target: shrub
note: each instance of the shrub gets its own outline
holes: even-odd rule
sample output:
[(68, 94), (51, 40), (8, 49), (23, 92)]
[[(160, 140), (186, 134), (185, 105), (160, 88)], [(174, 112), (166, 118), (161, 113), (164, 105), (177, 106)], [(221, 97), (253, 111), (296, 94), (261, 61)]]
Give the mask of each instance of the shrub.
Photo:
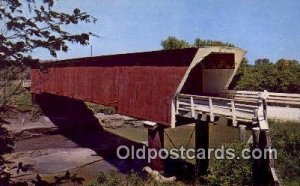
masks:
[[(252, 171), (252, 165), (251, 160), (246, 160), (242, 158), (226, 159), (227, 158), (223, 159), (213, 159), (209, 169), (207, 175), (202, 177), (202, 178), (206, 185), (248, 185), (251, 183)], [(245, 143), (238, 142), (234, 142), (232, 143), (228, 143), (224, 144), (224, 148), (226, 149), (230, 148), (235, 150), (235, 153), (236, 157), (242, 157), (242, 150), (246, 147)]]
[(32, 99), (31, 92), (27, 90), (25, 91), (24, 91), (14, 97), (9, 104), (15, 107), (21, 112), (29, 112), (30, 119), (33, 120), (37, 120), (42, 114), (41, 108), (37, 105), (32, 103)]
[(300, 158), (299, 160), (300, 154), (300, 123), (290, 122), (280, 122), (270, 121), (271, 131), (271, 136), (273, 147), (277, 149), (278, 154), (278, 158), (276, 162), (276, 168), (279, 172), (279, 176), (283, 183), (287, 185), (293, 185), (300, 182)]

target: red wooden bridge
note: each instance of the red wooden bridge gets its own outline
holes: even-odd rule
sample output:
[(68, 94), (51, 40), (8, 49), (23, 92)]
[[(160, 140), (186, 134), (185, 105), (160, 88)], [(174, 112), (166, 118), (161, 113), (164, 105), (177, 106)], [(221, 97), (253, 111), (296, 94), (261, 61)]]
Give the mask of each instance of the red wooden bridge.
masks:
[[(84, 101), (88, 101), (104, 105), (115, 107), (118, 113), (144, 120), (149, 127), (149, 147), (158, 148), (163, 148), (163, 131), (165, 127), (175, 127), (181, 124), (176, 121), (176, 117), (185, 117), (194, 119), (203, 124), (196, 124), (196, 135), (208, 138), (208, 131), (202, 127), (215, 120), (215, 117), (225, 117), (232, 121), (234, 127), (240, 122), (245, 122), (265, 133), (265, 138), (268, 138), (268, 126), (264, 110), (263, 101), (259, 99), (257, 103), (237, 102), (233, 99), (227, 99), (218, 97), (229, 85), (243, 58), (245, 53), (242, 49), (225, 47), (204, 47), (202, 48), (194, 48), (123, 54), (83, 58), (63, 60), (57, 62), (41, 63), (32, 67), (31, 76), (31, 88), (33, 95), (44, 96), (48, 94), (72, 98)], [(159, 158), (151, 162), (152, 167), (159, 170), (163, 170), (163, 162)], [(271, 173), (272, 180), (276, 182), (276, 174), (272, 172), (274, 165), (267, 168)], [(207, 142), (200, 141), (197, 147), (208, 147)], [(198, 163), (202, 166), (201, 170), (205, 170), (208, 162)], [(203, 120), (203, 116), (208, 116), (210, 120)]]

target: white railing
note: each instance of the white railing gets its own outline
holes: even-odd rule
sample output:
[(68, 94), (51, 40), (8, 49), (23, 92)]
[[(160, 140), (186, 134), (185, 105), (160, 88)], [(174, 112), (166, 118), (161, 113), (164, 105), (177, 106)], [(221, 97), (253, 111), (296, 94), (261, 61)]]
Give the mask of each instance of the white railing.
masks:
[[(206, 114), (210, 116), (210, 121), (213, 123), (215, 116), (220, 116), (225, 117), (232, 120), (233, 126), (237, 126), (237, 122), (240, 121), (252, 123), (253, 131), (253, 140), (253, 144), (258, 148), (271, 148), (271, 140), (269, 132), (269, 127), (267, 119), (267, 102), (266, 98), (271, 95), (265, 92), (261, 93), (257, 92), (243, 92), (240, 96), (236, 96), (235, 99), (231, 99), (218, 97), (212, 97), (193, 95), (184, 94), (180, 94), (176, 96), (176, 114), (186, 117), (192, 118), (199, 119), (200, 114)], [(269, 157), (267, 167), (270, 170), (271, 174), (270, 178), (275, 185), (279, 184), (278, 178), (274, 166), (274, 160)], [(263, 165), (259, 164), (255, 166), (263, 167)], [(262, 135), (259, 134), (263, 131)], [(261, 140), (264, 141), (262, 144)]]
[(230, 97), (237, 101), (247, 102), (252, 103), (250, 102), (255, 102), (260, 99), (261, 95), (264, 94), (265, 98), (268, 103), (274, 104), (282, 106), (291, 106), (295, 105), (296, 106), (300, 106), (300, 94), (280, 93), (271, 92), (263, 91), (265, 92), (247, 91), (226, 91), (225, 94)]
[(197, 118), (199, 114), (209, 114), (211, 120), (212, 122), (215, 116), (224, 116), (232, 120), (234, 125), (236, 125), (238, 121), (250, 122), (256, 115), (255, 111), (259, 109), (261, 102), (244, 103), (240, 102), (236, 102), (235, 100), (231, 99), (216, 97), (212, 97), (202, 96), (183, 94), (179, 94), (176, 99), (176, 114), (190, 113), (192, 118)]

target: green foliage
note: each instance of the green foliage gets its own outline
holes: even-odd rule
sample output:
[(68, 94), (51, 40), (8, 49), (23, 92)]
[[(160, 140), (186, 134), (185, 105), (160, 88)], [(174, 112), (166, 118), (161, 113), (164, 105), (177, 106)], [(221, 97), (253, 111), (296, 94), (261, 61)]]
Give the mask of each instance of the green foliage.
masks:
[(299, 160), (300, 154), (300, 123), (286, 122), (280, 122), (270, 121), (271, 131), (271, 136), (273, 147), (277, 150), (278, 158), (276, 162), (276, 166), (275, 168), (279, 171), (280, 177), (286, 185), (293, 185), (293, 183), (300, 183), (300, 158)]
[(225, 43), (221, 41), (211, 40), (204, 40), (200, 38), (196, 38), (193, 45), (194, 47), (198, 47), (213, 46), (220, 46), (235, 47), (233, 44), (229, 43)]
[(133, 186), (138, 185), (142, 185), (143, 183), (143, 181), (141, 177), (134, 173), (131, 173), (127, 175), (122, 175), (116, 171), (111, 171), (107, 174), (103, 173), (105, 172), (100, 172), (99, 176), (97, 178), (95, 183), (91, 184), (93, 186), (103, 185), (108, 186), (113, 186), (118, 185), (122, 186), (133, 185)]
[(173, 36), (169, 36), (168, 38), (162, 41), (161, 40), (161, 45), (165, 50), (174, 49), (188, 48), (191, 47), (189, 43), (187, 41), (178, 39), (177, 38)]
[(94, 114), (99, 113), (112, 114), (116, 113), (115, 108), (101, 105), (89, 102), (85, 102), (86, 105)]
[[(43, 113), (38, 105), (32, 103), (32, 96), (30, 91), (25, 89), (26, 88), (21, 87), (19, 83), (12, 83), (12, 85), (11, 86), (6, 88), (6, 93), (4, 94), (5, 93), (0, 94), (0, 105), (3, 106), (4, 111), (5, 109), (5, 105), (13, 108), (20, 112), (25, 112), (29, 113), (30, 117), (30, 119), (35, 120)], [(9, 95), (9, 99), (7, 99), (8, 94)]]
[(15, 106), (19, 111), (24, 112), (29, 112), (30, 116), (30, 118), (28, 119), (34, 120), (38, 119), (42, 114), (41, 108), (37, 105), (32, 103), (32, 96), (30, 91), (26, 90), (20, 94), (16, 95), (15, 97), (10, 104), (11, 105)]
[[(252, 170), (251, 160), (246, 160), (242, 158), (226, 159), (214, 159), (212, 163), (209, 168), (208, 175), (203, 177), (203, 181), (204, 180), (206, 185), (250, 185), (251, 182)], [(235, 150), (235, 153), (236, 157), (242, 157), (242, 150), (246, 147), (247, 147), (245, 143), (235, 142), (231, 143), (224, 144), (224, 148), (226, 149), (230, 148)]]
[(193, 47), (197, 47), (214, 46), (221, 46), (234, 47), (234, 45), (230, 43), (226, 43), (219, 41), (212, 40), (208, 40), (197, 38), (195, 40), (193, 44), (191, 44), (184, 40), (180, 39), (177, 38), (173, 36), (170, 36), (166, 39), (161, 41), (161, 45), (164, 50), (173, 49), (177, 49)]
[(235, 77), (233, 82), (231, 83), (230, 88), (237, 90), (260, 91), (267, 90), (273, 92), (300, 93), (300, 65), (297, 61), (293, 60), (286, 60), (282, 59), (274, 63), (271, 62), (267, 59), (257, 59), (254, 65), (248, 65), (246, 61), (242, 63)]
[(132, 172), (126, 175), (121, 174), (116, 171), (111, 171), (107, 173), (101, 172), (100, 173), (97, 178), (92, 184), (91, 182), (91, 186), (117, 186), (115, 185), (122, 186), (139, 186), (143, 185), (152, 186), (165, 186), (176, 185), (180, 185), (179, 183), (165, 184), (156, 182), (156, 181), (148, 177), (144, 177), (135, 172)]
[(96, 22), (95, 18), (77, 8), (71, 13), (56, 11), (54, 6), (57, 1), (51, 0), (44, 0), (43, 3), (32, 0), (23, 1), (15, 0), (2, 0), (0, 3), (0, 17), (2, 26), (0, 30), (1, 33), (0, 38), (0, 47), (1, 51), (0, 58), (0, 62), (8, 64), (14, 62), (24, 62), (29, 59), (31, 59), (31, 53), (34, 49), (39, 48), (47, 49), (52, 56), (56, 56), (56, 51), (61, 51), (68, 52), (68, 43), (78, 43), (82, 45), (88, 44), (89, 38), (93, 34), (89, 32), (85, 33), (78, 33), (74, 34), (66, 31), (64, 29), (66, 25), (75, 25), (81, 23), (85, 23)]
[(32, 105), (31, 92), (26, 90), (23, 93), (16, 96), (11, 103), (11, 104), (16, 106), (21, 110), (26, 111), (28, 106), (31, 106)]
[(1, 108), (6, 105), (11, 103), (13, 98), (25, 91), (21, 85), (21, 82), (19, 81), (12, 81), (4, 80), (1, 82), (0, 80), (0, 108)]
[(285, 92), (300, 93), (300, 64), (295, 60), (288, 60), (280, 59), (275, 65), (278, 71), (278, 74), (277, 79), (278, 85), (281, 85), (279, 91)]
[(17, 0), (0, 0), (0, 18), (1, 22), (0, 35), (0, 103), (0, 107), (2, 107), (8, 102), (11, 97), (21, 93), (18, 87), (13, 91), (9, 90), (12, 86), (12, 80), (17, 80), (29, 78), (28, 67), (26, 66), (34, 63), (31, 54), (36, 49), (45, 49), (49, 51), (52, 56), (56, 57), (58, 51), (68, 52), (68, 45), (72, 43), (77, 43), (83, 45), (87, 45), (89, 41), (89, 37), (95, 35), (91, 32), (77, 33), (66, 32), (65, 28), (69, 25), (76, 25), (80, 23), (86, 23), (95, 22), (97, 19), (77, 8), (76, 8), (71, 12), (62, 12), (54, 9), (57, 1), (51, 0), (36, 1), (32, 0), (23, 1)]

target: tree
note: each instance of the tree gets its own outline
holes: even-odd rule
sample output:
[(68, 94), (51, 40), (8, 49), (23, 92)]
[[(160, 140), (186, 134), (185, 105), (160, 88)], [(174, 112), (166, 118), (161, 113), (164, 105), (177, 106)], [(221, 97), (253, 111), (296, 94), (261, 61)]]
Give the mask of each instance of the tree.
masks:
[(243, 59), (238, 69), (237, 70), (237, 71), (232, 80), (232, 81), (229, 86), (229, 89), (236, 89), (239, 85), (239, 87), (242, 86), (246, 86), (244, 85), (240, 85), (243, 83), (240, 83), (241, 79), (246, 75), (247, 75), (250, 68), (250, 64), (249, 66), (247, 58), (243, 58)]
[(62, 26), (74, 24), (75, 25), (81, 22), (96, 22), (95, 18), (77, 8), (74, 9), (72, 13), (59, 12), (54, 10), (54, 0), (43, 0), (42, 4), (35, 3), (35, 0), (27, 0), (25, 5), (24, 1), (14, 0), (2, 0), (0, 5), (1, 31), (0, 41), (1, 57), (0, 56), (1, 61), (16, 61), (21, 62), (28, 58), (31, 58), (30, 52), (37, 48), (44, 48), (48, 50), (52, 56), (57, 56), (56, 51), (61, 51), (68, 52), (68, 47), (67, 42), (76, 43), (87, 45), (89, 40), (89, 36), (93, 33), (81, 33), (73, 34), (63, 30)]
[(263, 58), (255, 60), (255, 65), (268, 65), (272, 64), (270, 60), (266, 58)]
[(255, 74), (257, 78), (257, 82), (259, 83), (259, 87), (256, 88), (256, 90), (261, 91), (267, 90), (270, 91), (275, 90), (277, 86), (277, 82), (276, 79), (278, 72), (273, 63), (268, 59), (262, 58), (264, 59), (258, 59), (255, 61), (255, 65), (253, 70), (253, 74)]
[(277, 68), (278, 72), (277, 78), (278, 88), (277, 92), (285, 92), (296, 93), (300, 93), (300, 64), (295, 60), (290, 60), (280, 59), (273, 65)]
[(198, 47), (213, 46), (220, 46), (235, 47), (234, 44), (229, 43), (225, 43), (221, 41), (215, 40), (205, 40), (204, 38), (204, 40), (200, 38), (196, 38), (193, 45), (194, 47)]
[(30, 64), (33, 60), (31, 55), (34, 50), (38, 48), (42, 48), (48, 50), (52, 56), (56, 57), (58, 51), (68, 52), (70, 43), (78, 43), (82, 45), (87, 45), (90, 37), (95, 34), (90, 32), (80, 33), (70, 33), (64, 29), (69, 25), (75, 25), (79, 23), (94, 23), (97, 19), (76, 7), (71, 13), (56, 11), (55, 7), (56, 0), (44, 0), (38, 3), (33, 0), (19, 1), (21, 0), (0, 0), (0, 33), (1, 31), (0, 40), (0, 107), (7, 102), (7, 98), (19, 91), (21, 86), (15, 86), (13, 90), (9, 91), (13, 93), (7, 93), (7, 88), (12, 86), (10, 79), (13, 76), (22, 72), (26, 69), (26, 65)]
[(197, 38), (195, 39), (193, 44), (191, 44), (184, 40), (180, 39), (177, 38), (173, 36), (170, 36), (166, 39), (161, 41), (161, 45), (165, 50), (172, 49), (177, 49), (194, 47), (198, 47), (213, 46), (220, 46), (235, 47), (233, 44), (229, 43), (225, 43), (221, 41), (213, 40), (207, 40), (199, 38)]
[[(0, 115), (4, 107), (14, 95), (19, 94), (24, 91), (21, 86), (21, 83), (16, 83), (16, 79), (25, 77), (24, 71), (28, 70), (28, 65), (32, 64), (33, 60), (31, 55), (34, 50), (38, 48), (42, 48), (48, 50), (52, 56), (56, 57), (58, 51), (62, 51), (67, 52), (71, 43), (78, 43), (82, 45), (87, 45), (90, 37), (95, 35), (91, 32), (79, 33), (70, 33), (64, 29), (69, 25), (76, 25), (80, 23), (94, 23), (97, 19), (76, 7), (72, 12), (62, 12), (55, 10), (55, 0), (45, 0), (37, 2), (34, 0), (19, 1), (21, 0), (0, 0), (0, 86)], [(11, 141), (8, 132), (2, 128), (2, 120), (0, 119), (0, 185), (9, 185), (9, 173), (4, 172), (2, 168), (3, 159), (2, 159), (1, 155), (8, 152), (11, 148)]]
[(187, 41), (178, 39), (177, 38), (173, 36), (170, 36), (166, 39), (161, 41), (161, 46), (162, 46), (164, 50), (176, 49), (187, 48), (191, 47), (189, 43)]
[(254, 65), (250, 65), (245, 69), (243, 74), (241, 74), (240, 79), (237, 83), (234, 89), (240, 90), (261, 91), (265, 90), (272, 91), (277, 86), (276, 79), (277, 73), (277, 69), (275, 68), (273, 63), (271, 63), (269, 59), (264, 58), (262, 59), (258, 59), (256, 60)]
[[(272, 63), (269, 59), (263, 58), (255, 60), (254, 65), (249, 65), (245, 69), (245, 65), (241, 65), (239, 70), (235, 77), (236, 78), (240, 78), (230, 87), (237, 90), (243, 90), (260, 91), (267, 90), (273, 92), (300, 93), (300, 64), (295, 60), (291, 60), (279, 59), (276, 63)], [(244, 73), (240, 73), (241, 70)]]

